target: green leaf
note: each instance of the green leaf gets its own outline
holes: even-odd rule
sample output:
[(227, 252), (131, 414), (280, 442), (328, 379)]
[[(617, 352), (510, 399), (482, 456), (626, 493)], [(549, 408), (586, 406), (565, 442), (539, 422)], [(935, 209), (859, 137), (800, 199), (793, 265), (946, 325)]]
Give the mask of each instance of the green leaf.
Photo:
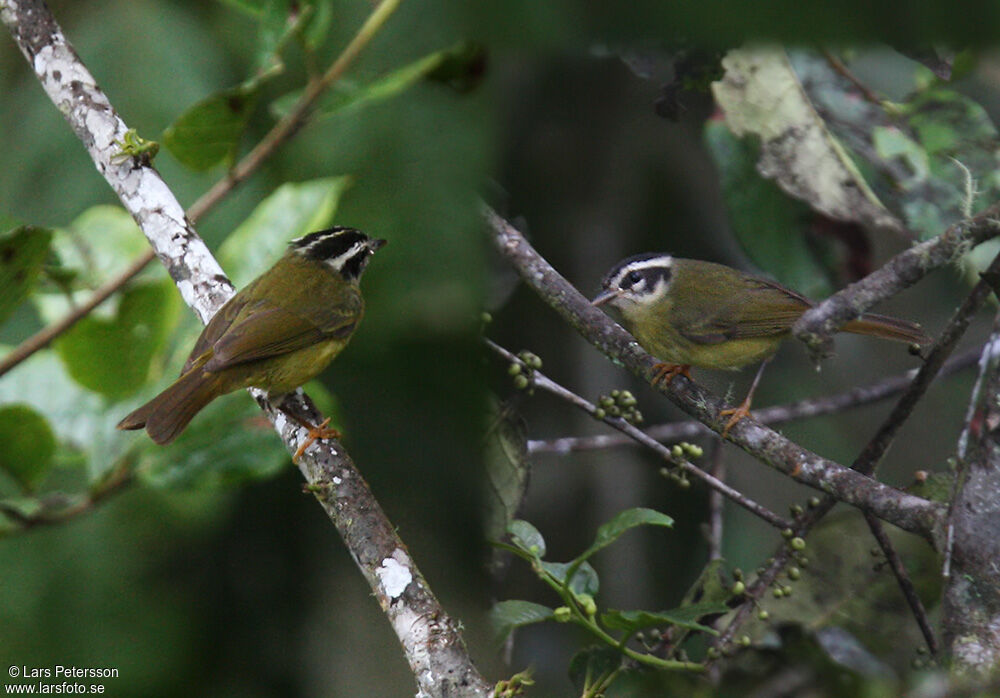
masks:
[(604, 613), (601, 617), (602, 621), (608, 628), (626, 631), (629, 635), (645, 628), (651, 627), (672, 625), (708, 633), (714, 635), (718, 635), (717, 631), (710, 627), (697, 622), (697, 620), (707, 615), (720, 615), (730, 611), (729, 607), (724, 604), (712, 603), (700, 603), (661, 612), (652, 612), (643, 610), (623, 611), (614, 610)]
[(546, 545), (543, 537), (539, 531), (530, 523), (523, 520), (515, 519), (507, 526), (507, 531), (511, 536), (514, 546), (531, 555), (540, 558), (544, 556), (546, 552)]
[[(501, 540), (520, 509), (526, 492), (530, 468), (527, 451), (526, 429), (524, 421), (511, 404), (501, 404), (493, 401), (489, 421), (492, 427), (487, 434), (484, 455), (486, 474), (486, 513), (485, 534), (487, 540)], [(497, 550), (494, 559), (494, 564), (501, 564), (497, 558), (503, 551)], [(538, 554), (544, 556), (544, 547)]]
[(174, 284), (166, 280), (156, 283), (135, 285), (121, 295), (116, 315), (109, 319), (93, 314), (86, 316), (54, 343), (54, 347), (65, 364), (70, 375), (79, 383), (89, 389), (113, 399), (125, 397), (139, 390), (147, 382), (152, 358), (162, 346), (179, 318), (180, 304)]
[(711, 84), (715, 99), (724, 112), (727, 124), (736, 136), (753, 135), (761, 139), (760, 171), (787, 192), (833, 220), (859, 223), (868, 227), (900, 230), (901, 222), (887, 210), (869, 186), (847, 151), (833, 134), (814, 106), (799, 80), (785, 51), (777, 46), (757, 45), (730, 51), (721, 62), (726, 71), (723, 79)]
[(266, 0), (218, 0), (221, 2), (254, 17), (258, 17), (263, 10)]
[(267, 0), (262, 4), (259, 19), (257, 49), (257, 66), (259, 71), (267, 71), (281, 64), (280, 52), (293, 35), (299, 25), (296, 20), (302, 18), (297, 13), (293, 14), (291, 0)]
[[(599, 592), (599, 577), (595, 569), (587, 562), (560, 563), (544, 561), (540, 563), (542, 568), (559, 582), (569, 588), (575, 595), (586, 594), (594, 596)], [(567, 586), (567, 578), (572, 572), (572, 578)]]
[[(138, 257), (148, 250), (148, 242), (130, 215), (119, 206), (102, 205), (92, 207), (81, 213), (66, 229), (55, 229), (51, 247), (54, 261), (45, 267), (46, 275), (52, 277), (52, 267), (56, 267), (58, 276), (80, 295), (73, 296), (73, 303), (79, 304), (90, 297), (91, 291), (124, 271)], [(39, 305), (39, 311), (47, 322), (52, 322), (64, 316), (72, 307), (61, 285), (58, 293), (36, 294), (35, 300)], [(142, 280), (165, 279), (167, 275), (161, 264), (149, 265), (137, 278)], [(39, 302), (38, 295), (45, 295)]]
[(759, 146), (751, 139), (738, 139), (720, 120), (708, 120), (704, 132), (704, 140), (720, 175), (724, 199), (732, 231), (753, 263), (782, 283), (811, 297), (825, 297), (833, 291), (831, 271), (826, 263), (829, 253), (819, 242), (811, 244), (809, 227), (815, 215), (806, 204), (788, 196), (772, 181), (761, 177), (756, 168), (760, 153)]
[(302, 31), (304, 42), (309, 49), (314, 50), (322, 45), (328, 33), (333, 17), (333, 0), (308, 0), (302, 4), (311, 7), (311, 14), (307, 19)]
[(51, 467), (56, 446), (55, 437), (47, 420), (35, 410), (25, 404), (7, 404), (0, 407), (0, 469), (12, 476), (26, 491), (34, 491), (44, 479)]
[(250, 83), (214, 93), (185, 110), (163, 133), (162, 141), (180, 163), (196, 172), (206, 170), (220, 163), (232, 163), (237, 153), (240, 141), (257, 99), (258, 87)]
[(631, 508), (621, 512), (608, 522), (599, 527), (593, 544), (582, 554), (575, 559), (574, 563), (582, 562), (598, 551), (609, 545), (630, 529), (644, 525), (650, 525), (672, 527), (673, 519), (666, 515), (648, 508)]
[(689, 588), (682, 600), (682, 607), (691, 607), (703, 604), (725, 605), (728, 600), (732, 598), (733, 594), (729, 586), (722, 581), (725, 568), (725, 561), (721, 559), (713, 559), (706, 564), (698, 578)]
[(125, 433), (114, 429), (117, 423), (125, 413), (120, 404), (111, 403), (100, 395), (85, 389), (69, 377), (64, 365), (53, 350), (41, 350), (17, 366), (0, 381), (0, 405), (26, 404), (45, 417), (55, 434), (59, 445), (54, 459), (61, 465), (85, 468), (90, 482), (98, 480), (109, 470), (114, 467), (127, 450), (128, 441)]
[(4, 322), (18, 305), (27, 297), (37, 281), (39, 272), (48, 253), (53, 233), (48, 229), (25, 225), (0, 234), (0, 323)]
[(236, 286), (240, 288), (271, 266), (283, 253), (291, 239), (328, 227), (331, 223), (341, 196), (353, 181), (347, 176), (316, 179), (298, 183), (288, 183), (281, 186), (262, 202), (255, 209), (218, 249), (218, 259)]
[(522, 600), (509, 600), (495, 603), (489, 613), (489, 620), (499, 641), (503, 641), (514, 629), (528, 625), (545, 621), (553, 618), (553, 609), (542, 605)]
[[(329, 93), (322, 98), (316, 113), (317, 118), (325, 118), (370, 106), (394, 98), (425, 79), (449, 81), (453, 80), (458, 84), (468, 83), (469, 78), (462, 79), (460, 66), (468, 66), (473, 62), (481, 59), (481, 49), (470, 48), (472, 44), (462, 42), (447, 49), (430, 54), (369, 83), (358, 84), (348, 80), (340, 80)], [(272, 114), (277, 117), (285, 116), (301, 96), (301, 91), (294, 91), (275, 101), (271, 107)]]

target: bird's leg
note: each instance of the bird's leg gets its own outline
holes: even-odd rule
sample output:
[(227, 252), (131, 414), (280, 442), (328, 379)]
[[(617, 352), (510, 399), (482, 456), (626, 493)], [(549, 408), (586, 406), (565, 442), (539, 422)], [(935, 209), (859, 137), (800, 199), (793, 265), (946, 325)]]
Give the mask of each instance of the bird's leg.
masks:
[(307, 437), (296, 451), (291, 460), (296, 464), (306, 449), (319, 439), (338, 439), (343, 436), (339, 431), (328, 426), (331, 420), (329, 416), (317, 425), (312, 424), (309, 420), (296, 410), (291, 400), (283, 398), (278, 404), (278, 408), (291, 419), (308, 431)]
[(753, 396), (762, 376), (765, 367), (769, 362), (770, 359), (765, 359), (758, 369), (747, 395), (742, 403), (737, 407), (720, 410), (719, 415), (724, 416), (731, 415), (722, 431), (722, 436), (725, 438), (732, 427), (736, 425), (741, 420), (750, 415), (750, 408)]
[(659, 383), (667, 385), (678, 375), (682, 375), (691, 381), (690, 370), (690, 365), (670, 363), (658, 363), (653, 366), (654, 375), (651, 381), (651, 385), (655, 387)]

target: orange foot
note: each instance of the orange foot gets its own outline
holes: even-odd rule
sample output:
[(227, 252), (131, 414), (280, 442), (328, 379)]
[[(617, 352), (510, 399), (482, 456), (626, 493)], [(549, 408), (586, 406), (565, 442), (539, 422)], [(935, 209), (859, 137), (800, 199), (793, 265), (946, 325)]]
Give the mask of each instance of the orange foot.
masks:
[(682, 375), (691, 381), (690, 370), (691, 366), (671, 363), (658, 363), (653, 366), (654, 374), (650, 384), (655, 387), (659, 382), (666, 386), (678, 375)]
[(750, 415), (750, 404), (751, 406), (750, 395), (737, 407), (720, 410), (719, 415), (724, 416), (731, 415), (722, 432), (722, 437), (725, 438), (732, 427), (742, 420)]
[(304, 423), (303, 424), (308, 430), (307, 437), (297, 450), (293, 456), (293, 462), (297, 463), (299, 459), (306, 449), (319, 439), (338, 439), (342, 436), (340, 432), (332, 428), (327, 428), (331, 418), (327, 417), (323, 422), (318, 425), (314, 426)]

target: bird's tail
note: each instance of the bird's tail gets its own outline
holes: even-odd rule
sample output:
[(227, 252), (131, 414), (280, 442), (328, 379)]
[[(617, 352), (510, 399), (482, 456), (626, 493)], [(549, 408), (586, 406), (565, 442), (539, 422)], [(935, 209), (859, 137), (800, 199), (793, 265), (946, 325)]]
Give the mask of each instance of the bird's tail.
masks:
[(847, 323), (842, 329), (843, 331), (886, 339), (918, 344), (922, 345), (930, 343), (931, 339), (922, 329), (919, 325), (893, 317), (874, 314), (865, 314), (860, 319)]
[(153, 441), (161, 445), (169, 443), (179, 435), (195, 415), (213, 399), (219, 395), (219, 375), (206, 372), (201, 365), (197, 365), (185, 373), (166, 389), (151, 400), (128, 415), (118, 423), (117, 428), (124, 430), (136, 430), (144, 427)]

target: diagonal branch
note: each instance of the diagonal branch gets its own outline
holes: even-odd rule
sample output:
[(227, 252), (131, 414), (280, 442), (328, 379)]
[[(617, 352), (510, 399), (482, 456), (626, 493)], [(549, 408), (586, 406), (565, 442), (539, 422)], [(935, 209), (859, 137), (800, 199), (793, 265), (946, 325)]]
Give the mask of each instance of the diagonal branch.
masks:
[[(832, 495), (839, 500), (865, 510), (906, 530), (933, 539), (943, 514), (941, 505), (902, 492), (808, 451), (772, 430), (749, 419), (744, 419), (731, 430), (727, 438), (762, 462), (788, 475), (797, 481)], [(651, 380), (657, 360), (640, 348), (634, 338), (588, 301), (538, 254), (518, 231), (489, 208), (484, 207), (483, 216), (498, 250), (517, 270), (524, 281), (583, 336), (602, 352), (644, 380)], [(660, 390), (677, 406), (720, 434), (726, 421), (718, 416), (722, 405), (719, 399), (691, 381), (679, 377)]]
[(955, 223), (939, 236), (913, 246), (897, 255), (875, 272), (837, 292), (805, 312), (793, 326), (792, 333), (806, 344), (815, 357), (827, 354), (832, 341), (830, 336), (846, 323), (857, 318), (877, 303), (888, 298), (913, 285), (931, 271), (949, 263), (983, 241), (1000, 235), (1000, 205), (994, 205), (974, 217)]
[[(667, 462), (702, 480), (715, 492), (727, 497), (776, 528), (783, 529), (791, 528), (792, 523), (747, 497), (712, 474), (707, 473), (683, 458), (675, 456), (671, 451), (622, 418), (606, 416), (602, 418), (596, 417), (597, 406), (549, 378), (537, 370), (531, 370), (532, 384), (580, 408), (596, 419), (600, 419), (642, 445), (647, 447)], [(524, 365), (520, 358), (488, 339), (484, 339), (486, 346), (509, 362), (515, 362)]]
[[(184, 211), (157, 172), (149, 164), (138, 159), (121, 160), (116, 142), (123, 139), (127, 128), (63, 34), (42, 0), (0, 0), (0, 16), (55, 105), (59, 108), (126, 209), (131, 213), (174, 279), (184, 299), (204, 322), (233, 294), (233, 287), (185, 216)], [(299, 464), (311, 490), (330, 517), (395, 630), (414, 675), (421, 696), (486, 696), (490, 689), (470, 660), (457, 624), (443, 610), (352, 461), (338, 442), (310, 446)], [(295, 450), (306, 432), (269, 405), (261, 391), (251, 391), (275, 426), (290, 452)], [(374, 15), (394, 4), (376, 7)]]

